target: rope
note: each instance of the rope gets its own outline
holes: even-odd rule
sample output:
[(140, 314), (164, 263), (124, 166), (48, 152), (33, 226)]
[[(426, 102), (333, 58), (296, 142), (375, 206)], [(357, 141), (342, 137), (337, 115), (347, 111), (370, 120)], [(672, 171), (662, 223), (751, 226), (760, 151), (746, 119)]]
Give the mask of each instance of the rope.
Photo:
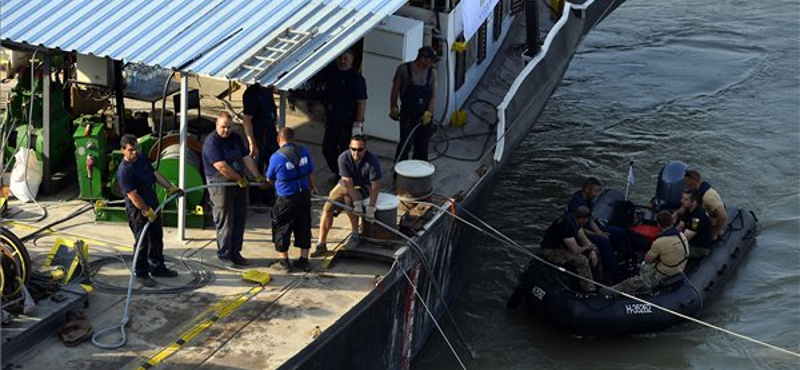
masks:
[[(547, 266), (566, 274), (592, 284), (595, 284), (607, 290), (633, 300), (649, 305), (667, 313), (747, 341), (793, 356), (800, 358), (800, 353), (796, 352), (726, 329), (680, 313), (638, 297), (615, 289), (593, 280), (579, 275), (554, 264), (540, 257), (529, 251), (519, 244), (491, 226), (470, 212), (459, 204), (458, 207), (471, 217), (493, 232), (496, 236), (462, 218), (456, 214), (442, 209), (432, 203), (421, 201), (410, 201), (413, 203), (431, 205), (440, 209), (440, 212), (447, 212), (453, 217), (469, 226), (502, 243), (515, 249)], [(447, 198), (449, 201), (454, 203), (454, 201)]]
[[(442, 301), (445, 312), (453, 325), (456, 334), (462, 346), (468, 353), (472, 359), (475, 359), (475, 355), (469, 346), (461, 333), (444, 297), (441, 287), (433, 271), (427, 261), (421, 247), (412, 239), (390, 226), (375, 218), (372, 222), (382, 227), (388, 231), (406, 240), (411, 250), (417, 254), (422, 264), (429, 276), (434, 290), (441, 301)], [(346, 210), (352, 210), (352, 207), (323, 196), (317, 196), (314, 198), (322, 199)], [(458, 359), (458, 354), (454, 351), (453, 354)], [(447, 340), (446, 335), (444, 340)]]
[(399, 266), (401, 271), (403, 275), (411, 286), (415, 295), (420, 301), (431, 319), (447, 345), (461, 367), (463, 370), (468, 370), (459, 356), (438, 322), (427, 304), (425, 300), (420, 294), (417, 287), (407, 273), (399, 260), (400, 259), (395, 259), (395, 263)]

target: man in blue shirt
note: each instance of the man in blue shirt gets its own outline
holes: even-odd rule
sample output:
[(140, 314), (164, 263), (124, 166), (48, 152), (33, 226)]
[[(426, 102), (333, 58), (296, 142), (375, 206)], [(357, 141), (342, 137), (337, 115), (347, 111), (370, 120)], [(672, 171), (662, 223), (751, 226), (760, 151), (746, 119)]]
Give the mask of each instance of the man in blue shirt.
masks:
[(247, 210), (246, 199), (246, 190), (248, 182), (245, 176), (247, 171), (255, 178), (257, 183), (265, 183), (265, 178), (259, 174), (254, 160), (250, 156), (239, 135), (232, 131), (230, 114), (223, 112), (217, 118), (215, 132), (208, 136), (203, 144), (202, 154), (204, 171), (208, 184), (227, 182), (235, 182), (239, 186), (208, 187), (209, 196), (213, 209), (213, 218), (215, 223), (217, 236), (218, 258), (223, 261), (229, 261), (236, 265), (248, 265), (248, 260), (241, 255)]
[[(375, 205), (380, 189), (380, 182), (382, 174), (378, 157), (366, 150), (366, 140), (364, 136), (356, 135), (351, 138), (348, 150), (341, 153), (338, 159), (339, 171), (341, 178), (337, 184), (330, 192), (328, 196), (330, 200), (345, 204), (354, 210), (347, 213), (352, 228), (351, 240), (359, 241), (358, 227), (360, 218), (363, 214), (368, 221), (374, 220), (376, 210)], [(325, 253), (327, 249), (326, 245), (327, 235), (332, 225), (333, 219), (341, 212), (342, 208), (328, 201), (323, 207), (320, 223), (319, 243), (314, 253), (315, 256)], [(370, 197), (365, 210), (363, 199)]]
[[(123, 152), (123, 160), (118, 167), (117, 176), (120, 188), (125, 197), (125, 202), (129, 226), (134, 235), (136, 246), (140, 238), (144, 238), (138, 254), (135, 270), (136, 279), (145, 287), (155, 287), (156, 281), (150, 276), (165, 277), (177, 277), (177, 272), (169, 269), (164, 265), (163, 246), (163, 233), (161, 221), (154, 209), (158, 208), (158, 201), (153, 187), (156, 182), (168, 190), (168, 195), (179, 193), (182, 197), (183, 191), (172, 184), (163, 176), (154, 170), (146, 157), (139, 154), (137, 146), (138, 142), (135, 136), (126, 133), (121, 139), (121, 148)], [(141, 235), (143, 229), (148, 222), (150, 223), (146, 235)]]
[(278, 269), (288, 272), (292, 271), (292, 265), (289, 260), (288, 251), (293, 233), (295, 238), (294, 245), (301, 249), (301, 255), (294, 263), (294, 267), (307, 272), (311, 269), (308, 259), (311, 242), (311, 193), (316, 193), (315, 179), (313, 174), (314, 166), (310, 155), (307, 149), (294, 143), (294, 132), (291, 128), (285, 127), (278, 132), (278, 142), (281, 148), (270, 157), (266, 176), (269, 181), (274, 184), (277, 194), (277, 199), (272, 210), (272, 232), (274, 245), (280, 256), (280, 261), (274, 266)]

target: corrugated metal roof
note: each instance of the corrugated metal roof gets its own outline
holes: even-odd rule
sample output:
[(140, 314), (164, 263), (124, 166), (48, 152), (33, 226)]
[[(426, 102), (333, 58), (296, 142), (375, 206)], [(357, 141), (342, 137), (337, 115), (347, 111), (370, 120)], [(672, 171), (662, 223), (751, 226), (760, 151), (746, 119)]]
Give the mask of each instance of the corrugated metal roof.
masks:
[[(105, 57), (190, 72), (196, 74), (251, 83), (256, 80), (263, 85), (275, 84), (282, 90), (295, 88), (327, 64), (379, 22), (399, 9), (406, 0), (90, 0), (0, 0), (0, 37), (8, 41)], [(299, 31), (315, 31), (314, 36), (258, 75), (240, 66), (269, 45), (291, 45), (275, 41), (290, 28)]]

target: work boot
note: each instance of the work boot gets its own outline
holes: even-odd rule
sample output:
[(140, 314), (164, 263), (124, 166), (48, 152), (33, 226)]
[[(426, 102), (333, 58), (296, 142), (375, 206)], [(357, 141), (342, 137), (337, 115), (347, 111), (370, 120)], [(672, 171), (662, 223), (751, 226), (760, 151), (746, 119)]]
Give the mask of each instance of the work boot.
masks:
[(271, 268), (279, 272), (282, 272), (289, 273), (293, 272), (293, 268), (291, 263), (289, 259), (288, 258), (286, 259), (282, 259), (271, 265)]
[(318, 257), (323, 255), (327, 253), (328, 251), (327, 247), (325, 242), (317, 244), (317, 245), (314, 252), (311, 253), (311, 257)]
[(249, 260), (240, 255), (233, 255), (230, 260), (233, 264), (237, 266), (245, 266), (249, 265)]
[(152, 288), (156, 286), (157, 282), (153, 279), (152, 279), (150, 275), (143, 275), (141, 276), (137, 276), (136, 279), (141, 285), (148, 288)]
[(293, 264), (293, 267), (297, 269), (306, 272), (310, 272), (311, 268), (310, 264), (307, 258), (299, 257), (301, 258), (296, 259)]
[(162, 264), (155, 266), (151, 271), (151, 275), (157, 277), (164, 277), (169, 278), (178, 276), (178, 272), (173, 270), (168, 269), (164, 264)]

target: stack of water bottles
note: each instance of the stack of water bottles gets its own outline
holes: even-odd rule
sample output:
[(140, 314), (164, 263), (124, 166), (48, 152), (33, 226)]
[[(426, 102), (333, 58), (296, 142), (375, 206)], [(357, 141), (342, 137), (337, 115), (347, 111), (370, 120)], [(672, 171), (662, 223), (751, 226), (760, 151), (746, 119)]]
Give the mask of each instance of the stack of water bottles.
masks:
[[(161, 96), (165, 81), (172, 76), (172, 71), (160, 68), (137, 63), (130, 63), (125, 66), (126, 91), (126, 95), (138, 97), (154, 97)], [(174, 81), (170, 83), (177, 85)], [(170, 91), (174, 87), (170, 87)]]

